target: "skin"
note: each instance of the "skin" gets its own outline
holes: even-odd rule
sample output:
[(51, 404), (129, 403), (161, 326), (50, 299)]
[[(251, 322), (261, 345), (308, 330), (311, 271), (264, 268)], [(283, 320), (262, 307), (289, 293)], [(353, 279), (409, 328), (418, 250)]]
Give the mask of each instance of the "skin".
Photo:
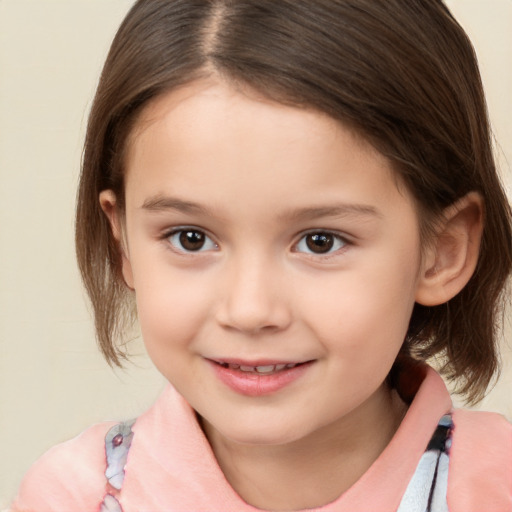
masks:
[[(118, 212), (114, 193), (104, 190), (99, 199), (123, 248), (123, 272), (127, 285), (135, 291), (140, 324), (147, 350), (155, 365), (198, 412), (205, 432), (226, 478), (243, 499), (260, 509), (289, 510), (321, 506), (335, 499), (361, 476), (385, 448), (403, 417), (405, 406), (384, 382), (403, 341), (414, 303), (440, 301), (439, 277), (452, 260), (453, 245), (436, 275), (431, 271), (439, 251), (421, 252), (419, 225), (414, 202), (386, 159), (348, 129), (321, 113), (280, 105), (212, 78), (163, 95), (145, 109), (131, 138), (126, 160), (126, 211)], [(231, 389), (218, 379), (210, 361), (229, 358), (251, 361), (312, 362), (298, 379), (276, 392), (262, 396), (246, 396)], [(201, 250), (187, 250), (180, 243), (180, 227), (207, 235)], [(317, 253), (306, 245), (312, 231), (334, 237), (326, 253)]]

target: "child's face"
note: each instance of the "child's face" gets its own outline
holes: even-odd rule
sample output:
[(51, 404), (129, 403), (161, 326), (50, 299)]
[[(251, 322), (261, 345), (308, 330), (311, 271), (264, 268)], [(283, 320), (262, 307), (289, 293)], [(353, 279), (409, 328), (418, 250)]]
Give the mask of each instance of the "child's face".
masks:
[(297, 440), (331, 426), (338, 428), (360, 411), (375, 408), (385, 392), (384, 382), (405, 336), (421, 274), (420, 242), (418, 220), (410, 194), (399, 184), (386, 159), (348, 130), (323, 114), (279, 105), (215, 82), (201, 82), (163, 96), (146, 109), (132, 137), (126, 160), (125, 279), (135, 290), (141, 329), (149, 354), (158, 368), (208, 423), (224, 438), (245, 443), (279, 444)]

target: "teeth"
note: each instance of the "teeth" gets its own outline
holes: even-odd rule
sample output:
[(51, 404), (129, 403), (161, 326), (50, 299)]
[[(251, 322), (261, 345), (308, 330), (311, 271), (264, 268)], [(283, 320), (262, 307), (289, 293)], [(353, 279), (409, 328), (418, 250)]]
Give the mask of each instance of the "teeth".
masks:
[(276, 370), (276, 366), (274, 365), (269, 365), (265, 366), (258, 366), (255, 368), (258, 373), (270, 373)]
[(220, 363), (223, 367), (241, 371), (245, 372), (249, 372), (263, 374), (270, 374), (274, 372), (292, 368), (298, 365), (296, 363), (282, 364), (273, 365), (251, 366), (242, 365), (227, 363)]

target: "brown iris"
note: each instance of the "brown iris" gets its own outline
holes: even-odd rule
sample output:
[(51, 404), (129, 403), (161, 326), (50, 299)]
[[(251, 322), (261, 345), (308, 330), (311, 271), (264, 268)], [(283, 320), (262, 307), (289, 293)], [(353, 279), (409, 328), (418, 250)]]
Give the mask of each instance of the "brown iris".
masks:
[(328, 252), (333, 248), (334, 242), (334, 236), (330, 234), (326, 233), (314, 233), (306, 236), (306, 244), (309, 249), (313, 252), (318, 254), (322, 254)]
[(179, 238), (180, 243), (183, 248), (188, 251), (198, 251), (204, 246), (206, 238), (205, 234), (199, 231), (185, 230), (180, 233)]

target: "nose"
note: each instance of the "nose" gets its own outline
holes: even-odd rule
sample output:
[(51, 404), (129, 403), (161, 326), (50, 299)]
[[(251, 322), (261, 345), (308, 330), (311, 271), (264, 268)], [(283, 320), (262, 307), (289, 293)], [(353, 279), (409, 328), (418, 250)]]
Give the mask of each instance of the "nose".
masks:
[(219, 294), (222, 298), (217, 313), (217, 321), (225, 328), (252, 334), (284, 330), (289, 326), (292, 317), (290, 304), (284, 283), (282, 270), (276, 268), (264, 258), (260, 258), (256, 255), (252, 254), (231, 263), (225, 274), (221, 285), (222, 289)]

